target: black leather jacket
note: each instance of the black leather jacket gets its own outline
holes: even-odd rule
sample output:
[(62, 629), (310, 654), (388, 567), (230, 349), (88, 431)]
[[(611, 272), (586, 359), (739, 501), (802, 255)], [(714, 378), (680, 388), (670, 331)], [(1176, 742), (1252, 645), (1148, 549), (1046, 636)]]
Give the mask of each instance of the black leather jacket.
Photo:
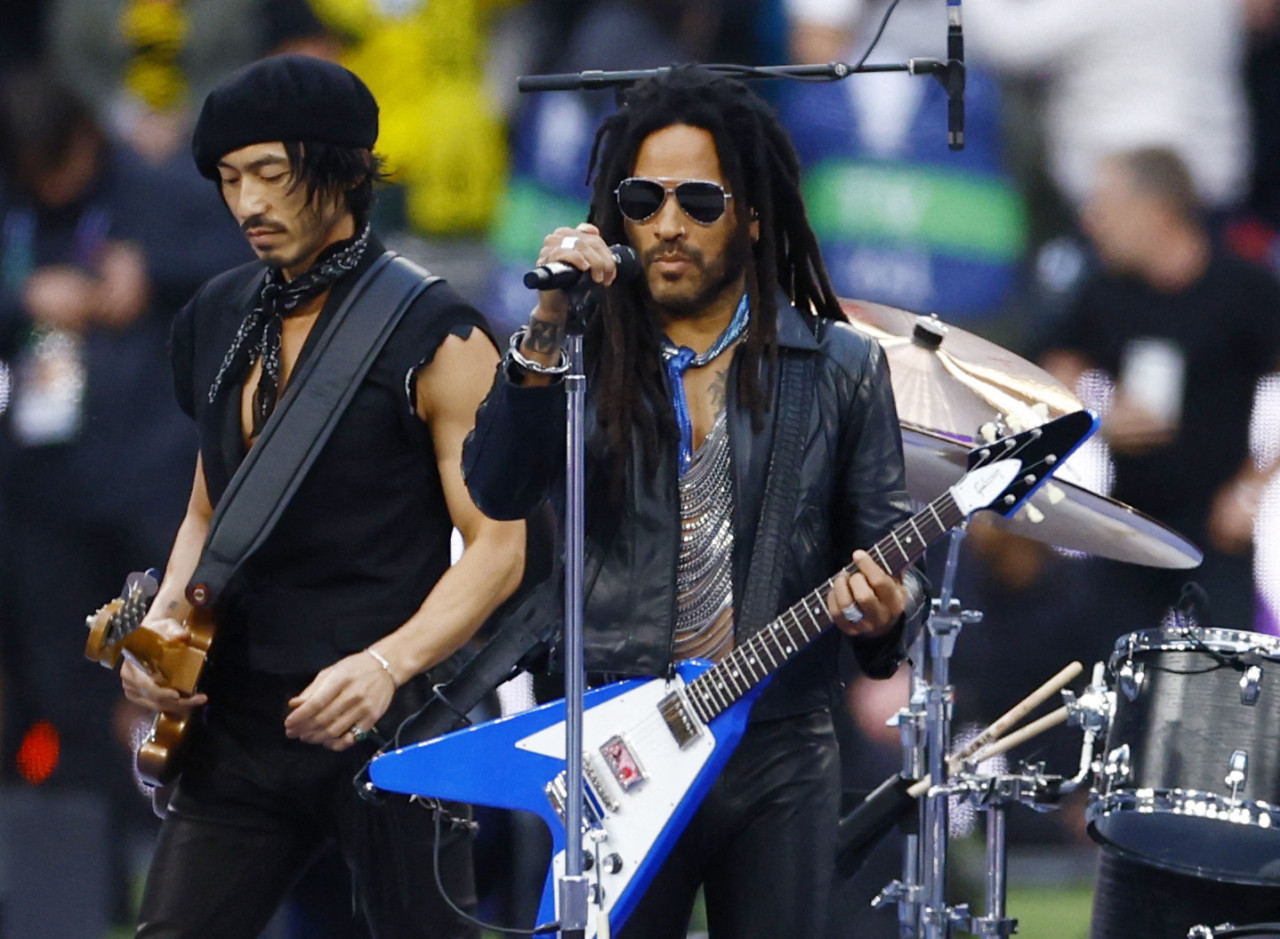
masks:
[[(901, 439), (886, 362), (880, 346), (843, 323), (822, 320), (815, 333), (796, 310), (785, 306), (778, 315), (779, 356), (814, 355), (816, 379), (795, 512), (780, 563), (784, 564), (779, 611), (791, 605), (848, 562), (854, 548), (870, 546), (911, 514), (905, 486)], [(585, 642), (588, 671), (626, 675), (663, 675), (670, 665), (679, 534), (677, 462), (674, 446), (660, 458), (656, 475), (646, 474), (640, 458), (632, 461), (621, 503), (609, 503), (610, 458), (596, 434), (588, 437), (586, 477)], [(484, 513), (499, 519), (523, 518), (544, 499), (563, 502), (565, 384), (531, 387), (514, 384), (505, 362), (464, 449), (464, 473), (471, 494)], [(750, 411), (738, 405), (734, 392), (740, 359), (734, 358), (728, 383), (734, 507), (734, 598), (741, 598), (752, 554), (772, 446), (777, 397), (760, 433), (753, 432)], [(830, 706), (842, 633), (831, 629), (781, 668), (752, 713), (752, 720), (805, 712)], [(877, 640), (848, 640), (864, 672), (876, 678), (892, 674), (903, 656), (904, 623)], [(553, 583), (541, 610), (552, 630), (562, 616), (561, 584)], [(907, 581), (914, 600), (904, 620), (918, 618), (924, 592), (923, 580), (912, 570)], [(588, 390), (587, 428), (597, 427)]]

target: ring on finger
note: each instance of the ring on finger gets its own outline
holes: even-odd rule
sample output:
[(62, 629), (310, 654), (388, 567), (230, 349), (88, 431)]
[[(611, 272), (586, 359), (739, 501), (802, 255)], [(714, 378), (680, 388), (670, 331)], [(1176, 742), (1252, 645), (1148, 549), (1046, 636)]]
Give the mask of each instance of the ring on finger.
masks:
[(567, 250), (571, 250), (575, 249), (579, 241), (579, 236), (567, 236), (562, 239), (560, 246), (561, 248)]
[(841, 609), (841, 615), (851, 624), (857, 624), (866, 616), (856, 602), (855, 602)]
[(352, 726), (347, 732), (353, 739), (357, 743), (361, 742), (368, 738), (370, 732), (366, 730), (362, 729), (358, 726)]

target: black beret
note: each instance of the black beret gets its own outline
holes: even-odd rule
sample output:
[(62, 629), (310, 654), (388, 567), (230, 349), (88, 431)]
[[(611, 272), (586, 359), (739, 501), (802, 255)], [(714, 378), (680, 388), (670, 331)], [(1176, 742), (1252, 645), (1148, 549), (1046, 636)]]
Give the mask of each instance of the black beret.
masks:
[(200, 174), (213, 180), (218, 180), (217, 162), (227, 154), (250, 144), (279, 141), (315, 141), (344, 146), (372, 149), (378, 134), (378, 106), (371, 92), (358, 76), (340, 65), (310, 56), (291, 54), (264, 58), (231, 74), (207, 95), (193, 133), (192, 152)]

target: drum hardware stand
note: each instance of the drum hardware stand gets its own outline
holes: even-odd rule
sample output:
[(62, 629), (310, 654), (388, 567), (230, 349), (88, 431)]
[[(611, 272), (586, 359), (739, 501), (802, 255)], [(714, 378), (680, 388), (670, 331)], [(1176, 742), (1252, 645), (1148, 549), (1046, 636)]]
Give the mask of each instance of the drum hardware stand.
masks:
[[(981, 622), (981, 612), (962, 610), (953, 593), (959, 548), (967, 529), (963, 524), (951, 531), (943, 582), (928, 623), (928, 637), (920, 636), (913, 645), (913, 662), (921, 663), (912, 672), (912, 693), (909, 705), (896, 716), (904, 748), (904, 770), (919, 779), (922, 766), (934, 780), (946, 780), (954, 688), (950, 683), (949, 664), (961, 627)], [(929, 939), (948, 939), (969, 920), (966, 906), (948, 907), (945, 900), (949, 796), (944, 787), (934, 787), (921, 802), (920, 835), (908, 836), (904, 859), (903, 880), (890, 883), (872, 903), (876, 908), (897, 902), (901, 937), (925, 936)]]

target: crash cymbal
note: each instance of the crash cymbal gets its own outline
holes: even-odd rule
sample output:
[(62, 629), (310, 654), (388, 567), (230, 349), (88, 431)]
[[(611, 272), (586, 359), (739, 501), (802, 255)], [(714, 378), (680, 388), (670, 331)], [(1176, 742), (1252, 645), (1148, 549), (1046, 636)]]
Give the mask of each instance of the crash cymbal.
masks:
[[(1117, 500), (1095, 493), (1072, 479), (1070, 460), (1009, 519), (992, 512), (981, 516), (999, 528), (1045, 544), (1133, 564), (1172, 569), (1187, 569), (1199, 566), (1203, 553), (1183, 536), (1141, 512)], [(968, 446), (940, 434), (904, 423), (902, 428), (908, 492), (921, 503), (934, 499), (963, 475), (967, 467)]]
[(879, 304), (855, 300), (840, 301), (852, 326), (879, 341), (886, 350), (898, 412), (901, 421), (966, 441), (978, 440), (980, 427), (993, 421), (1002, 424), (1002, 430), (1020, 431), (1084, 407), (1070, 390), (1046, 371), (991, 342), (940, 321), (935, 315), (927, 317)]

